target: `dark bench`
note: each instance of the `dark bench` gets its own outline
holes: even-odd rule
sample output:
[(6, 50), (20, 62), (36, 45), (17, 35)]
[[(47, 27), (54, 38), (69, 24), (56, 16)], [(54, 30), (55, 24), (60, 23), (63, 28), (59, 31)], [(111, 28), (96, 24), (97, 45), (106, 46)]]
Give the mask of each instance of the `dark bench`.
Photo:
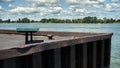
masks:
[(16, 28), (17, 33), (18, 32), (22, 32), (25, 33), (25, 44), (28, 44), (29, 43), (29, 39), (28, 38), (30, 32), (30, 42), (34, 41), (33, 40), (33, 33), (38, 31), (40, 29), (38, 28)]

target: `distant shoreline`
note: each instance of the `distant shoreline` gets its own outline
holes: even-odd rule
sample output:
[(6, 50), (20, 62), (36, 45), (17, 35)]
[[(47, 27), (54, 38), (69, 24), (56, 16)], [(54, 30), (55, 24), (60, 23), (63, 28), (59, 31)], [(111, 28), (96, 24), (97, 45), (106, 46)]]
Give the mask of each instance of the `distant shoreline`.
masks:
[(78, 23), (85, 24), (83, 23), (90, 24), (96, 24), (100, 23), (101, 24), (114, 23), (120, 23), (120, 19), (107, 18), (105, 17), (102, 19), (100, 19), (96, 17), (87, 16), (87, 17), (75, 19), (64, 19), (50, 18), (45, 18), (38, 20), (33, 20), (26, 17), (24, 18), (20, 18), (16, 20), (12, 20), (10, 19), (4, 20), (0, 19), (0, 23)]
[(24, 23), (20, 23), (16, 22), (14, 23), (10, 22), (12, 23), (0, 23), (1, 24), (120, 24), (120, 22), (114, 23), (49, 23), (51, 22), (47, 23), (36, 22)]

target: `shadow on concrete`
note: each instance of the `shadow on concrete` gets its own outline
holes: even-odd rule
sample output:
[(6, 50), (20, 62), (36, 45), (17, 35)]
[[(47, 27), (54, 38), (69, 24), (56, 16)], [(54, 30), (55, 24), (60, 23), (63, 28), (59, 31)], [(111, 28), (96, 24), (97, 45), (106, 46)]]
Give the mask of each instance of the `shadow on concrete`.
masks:
[(37, 43), (44, 42), (44, 40), (31, 40), (33, 41), (28, 41), (28, 43), (26, 44)]

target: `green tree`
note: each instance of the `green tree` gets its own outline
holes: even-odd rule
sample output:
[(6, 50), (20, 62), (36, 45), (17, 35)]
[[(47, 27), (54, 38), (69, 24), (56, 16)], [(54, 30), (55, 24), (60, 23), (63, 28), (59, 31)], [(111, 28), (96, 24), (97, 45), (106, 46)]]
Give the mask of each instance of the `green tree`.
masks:
[(9, 19), (6, 21), (9, 23), (12, 21)]
[(45, 18), (44, 18), (39, 21), (42, 23), (47, 23), (47, 19)]
[(88, 17), (84, 17), (83, 19), (83, 23), (92, 23), (92, 19), (89, 15)]
[(120, 23), (120, 19), (119, 19), (115, 22)]
[(26, 18), (22, 18), (22, 22), (25, 23), (30, 23), (30, 19)]
[(22, 23), (22, 20), (20, 18), (16, 21), (19, 23)]
[(3, 23), (3, 21), (4, 20), (0, 19), (0, 23)]

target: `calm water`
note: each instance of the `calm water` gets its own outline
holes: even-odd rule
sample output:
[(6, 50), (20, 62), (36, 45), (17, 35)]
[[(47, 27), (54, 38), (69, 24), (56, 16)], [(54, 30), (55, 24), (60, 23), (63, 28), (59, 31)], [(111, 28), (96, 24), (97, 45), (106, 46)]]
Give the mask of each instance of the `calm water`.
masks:
[(0, 24), (0, 29), (7, 29), (14, 30), (19, 27), (39, 27), (40, 29), (40, 31), (60, 31), (75, 32), (113, 32), (114, 34), (112, 38), (112, 51), (111, 58), (112, 56), (111, 61), (111, 68), (120, 68), (120, 24)]

